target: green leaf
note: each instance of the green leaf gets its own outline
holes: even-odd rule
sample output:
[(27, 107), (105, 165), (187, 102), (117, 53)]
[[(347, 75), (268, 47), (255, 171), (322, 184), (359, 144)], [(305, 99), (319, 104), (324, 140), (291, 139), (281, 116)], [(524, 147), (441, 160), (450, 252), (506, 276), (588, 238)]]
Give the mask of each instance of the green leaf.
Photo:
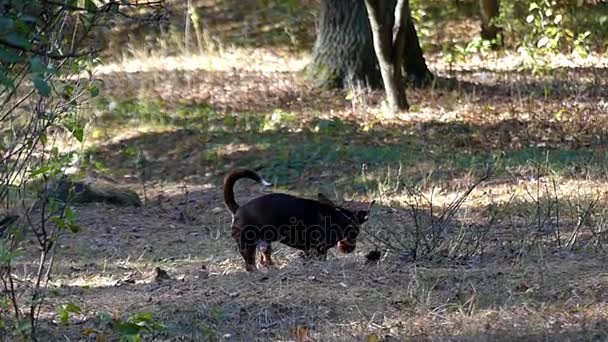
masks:
[(98, 314), (100, 322), (105, 326), (109, 325), (113, 320), (112, 315), (106, 312), (101, 312)]
[(80, 232), (81, 229), (79, 225), (70, 223), (68, 226), (69, 230), (73, 233), (75, 234), (79, 232)]
[(74, 86), (73, 86), (69, 84), (65, 84), (62, 91), (62, 97), (67, 100), (71, 98), (73, 94), (75, 89)]
[(4, 239), (0, 239), (0, 263), (5, 264), (9, 263), (10, 262), (15, 258), (21, 255), (22, 253), (18, 251), (14, 251), (9, 248), (8, 240)]
[(120, 322), (117, 327), (117, 329), (121, 335), (138, 335), (141, 329), (142, 328), (138, 325), (134, 323), (130, 322)]
[(136, 334), (132, 335), (128, 335), (122, 336), (120, 340), (122, 341), (131, 342), (141, 342), (142, 340), (141, 336), (139, 334)]
[(5, 62), (9, 64), (12, 64), (17, 63), (23, 60), (22, 56), (17, 54), (12, 51), (6, 49), (0, 48), (0, 61)]
[(33, 73), (44, 73), (44, 72), (46, 68), (43, 66), (41, 58), (39, 56), (35, 56), (30, 59), (30, 61), (31, 69)]
[(85, 28), (89, 28), (93, 26), (94, 25), (97, 18), (97, 14), (95, 13), (90, 13), (90, 12), (85, 14), (80, 17), (81, 18), (83, 19), (83, 23), (85, 26)]
[[(27, 38), (32, 32), (32, 28), (31, 23), (26, 22), (26, 21), (21, 18), (15, 20), (15, 22), (14, 31), (21, 34), (23, 36)], [(41, 33), (45, 36), (47, 34)]]
[(80, 230), (80, 226), (63, 218), (59, 216), (54, 216), (56, 217), (51, 218), (51, 221), (61, 229), (69, 229), (72, 233), (77, 234)]
[(43, 174), (47, 173), (53, 168), (49, 165), (45, 165), (47, 166), (40, 167), (34, 170), (30, 173), (30, 177), (34, 177)]
[(9, 89), (13, 89), (15, 88), (14, 84), (14, 80), (10, 77), (8, 77), (6, 72), (2, 70), (0, 70), (0, 84), (2, 84), (5, 88)]
[(35, 86), (38, 91), (42, 96), (47, 97), (50, 95), (51, 89), (50, 85), (48, 83), (43, 77), (39, 76), (38, 76), (33, 79), (33, 81)]
[(97, 7), (95, 3), (91, 0), (85, 0), (85, 8), (90, 12), (95, 12), (97, 9)]
[(65, 304), (61, 305), (58, 311), (59, 316), (61, 324), (66, 325), (68, 325), (69, 321), (69, 314), (72, 313), (80, 314), (81, 312), (81, 308), (71, 303), (67, 303), (69, 304)]
[(60, 309), (59, 311), (59, 315), (60, 321), (62, 325), (68, 325), (69, 321), (69, 313), (65, 310)]
[(57, 216), (51, 218), (51, 221), (61, 229), (68, 229), (73, 233), (78, 233), (80, 230), (80, 226), (74, 223), (70, 222), (64, 218)]
[(222, 322), (224, 318), (224, 312), (221, 306), (217, 306), (217, 305), (211, 308), (211, 317), (217, 322)]
[(18, 33), (14, 32), (5, 36), (4, 39), (7, 42), (13, 45), (22, 49), (28, 50), (31, 48), (31, 44), (29, 40), (25, 37)]
[(57, 68), (56, 70), (53, 66), (49, 65), (45, 68), (44, 72), (48, 74), (55, 75), (57, 74)]
[(11, 31), (14, 27), (15, 24), (13, 19), (2, 16), (1, 18), (0, 16), (0, 31), (5, 32)]
[(150, 322), (154, 319), (153, 318), (151, 313), (139, 313), (128, 320), (141, 326), (141, 324), (146, 322)]
[(62, 229), (67, 227), (67, 225), (64, 219), (58, 216), (56, 216), (51, 218), (51, 222), (52, 222), (60, 228), (62, 228)]
[(70, 229), (72, 233), (78, 233), (80, 230), (80, 226), (75, 223), (76, 218), (76, 214), (75, 213), (70, 207), (66, 207), (64, 212), (65, 220), (69, 229)]
[(100, 91), (98, 86), (96, 85), (92, 85), (88, 87), (88, 91), (91, 97), (97, 97), (99, 95)]
[(80, 142), (83, 142), (84, 138), (84, 123), (77, 119), (78, 118), (66, 117), (63, 123), (63, 125), (66, 129), (72, 133), (72, 136)]
[(82, 143), (84, 139), (84, 127), (82, 126), (77, 126), (72, 132), (72, 134), (77, 141)]
[(69, 304), (65, 305), (67, 311), (74, 313), (81, 313), (81, 308), (71, 303), (67, 303)]
[(69, 222), (74, 222), (75, 218), (75, 214), (73, 210), (69, 207), (66, 207), (64, 213), (65, 219)]
[(37, 18), (37, 17), (30, 15), (21, 15), (20, 19), (25, 22), (31, 24), (36, 23), (38, 19)]
[(24, 320), (20, 320), (16, 325), (16, 329), (20, 332), (19, 333), (25, 336), (30, 336), (32, 331), (32, 326), (29, 319), (22, 319)]
[(128, 157), (132, 157), (136, 156), (138, 151), (136, 147), (134, 146), (129, 146), (122, 152), (124, 156)]

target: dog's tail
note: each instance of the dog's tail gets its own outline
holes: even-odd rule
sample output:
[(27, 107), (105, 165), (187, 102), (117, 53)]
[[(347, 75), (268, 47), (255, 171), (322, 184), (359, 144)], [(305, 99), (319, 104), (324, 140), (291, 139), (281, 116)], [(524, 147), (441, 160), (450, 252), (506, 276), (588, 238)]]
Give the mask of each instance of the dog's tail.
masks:
[(246, 178), (253, 180), (264, 186), (269, 186), (272, 184), (265, 180), (253, 171), (246, 169), (236, 169), (227, 174), (224, 179), (224, 200), (225, 204), (230, 212), (234, 215), (239, 207), (235, 200), (234, 191), (233, 189), (235, 184), (239, 179)]

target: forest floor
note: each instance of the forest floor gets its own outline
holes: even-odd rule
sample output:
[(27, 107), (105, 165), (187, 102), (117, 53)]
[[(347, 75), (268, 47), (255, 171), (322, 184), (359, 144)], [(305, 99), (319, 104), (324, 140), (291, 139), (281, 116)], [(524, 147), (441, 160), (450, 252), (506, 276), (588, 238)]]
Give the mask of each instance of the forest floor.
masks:
[[(88, 172), (145, 194), (134, 166), (136, 155), (142, 150), (150, 164), (143, 207), (121, 208), (106, 204), (75, 205), (81, 232), (61, 238), (50, 293), (41, 313), (44, 340), (98, 340), (118, 338), (117, 323), (147, 313), (163, 328), (148, 334), (146, 340), (306, 341), (305, 336), (315, 341), (508, 341), (599, 341), (608, 339), (608, 211), (608, 61), (597, 56), (571, 61), (558, 57), (547, 75), (517, 70), (517, 55), (505, 53), (448, 65), (437, 52), (426, 55), (431, 70), (442, 78), (432, 88), (407, 90), (411, 112), (387, 117), (381, 110), (382, 92), (358, 89), (320, 90), (307, 82), (300, 71), (309, 57), (285, 48), (236, 47), (189, 57), (144, 54), (99, 67), (97, 76), (103, 80), (103, 99), (90, 102), (91, 123), (86, 150)], [(254, 168), (275, 184), (271, 190), (243, 181), (235, 187), (239, 204), (269, 191), (287, 192), (312, 199), (320, 191), (348, 208), (373, 199), (378, 200), (355, 253), (343, 256), (332, 250), (326, 262), (302, 261), (297, 251), (277, 243), (274, 254), (277, 267), (247, 274), (230, 233), (230, 216), (222, 200), (222, 176), (234, 167)], [(490, 169), (491, 177), (475, 187), (447, 221), (439, 219), (457, 199)], [(57, 307), (70, 302), (82, 310), (70, 316), (68, 326), (59, 323)], [(383, 253), (378, 263), (368, 263), (364, 255), (377, 248)], [(421, 242), (415, 260), (412, 252), (417, 235)], [(27, 263), (16, 272), (30, 273)]]

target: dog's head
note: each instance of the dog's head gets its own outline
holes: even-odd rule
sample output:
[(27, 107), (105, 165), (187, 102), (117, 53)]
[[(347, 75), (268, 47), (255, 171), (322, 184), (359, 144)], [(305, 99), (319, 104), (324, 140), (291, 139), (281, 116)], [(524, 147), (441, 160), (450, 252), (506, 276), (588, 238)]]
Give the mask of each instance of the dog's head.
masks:
[(360, 226), (368, 220), (370, 211), (375, 201), (371, 202), (366, 210), (358, 210), (354, 211), (343, 208), (336, 205), (320, 192), (318, 195), (318, 200), (320, 203), (333, 209), (335, 215), (331, 215), (334, 222), (330, 223), (337, 228), (338, 239), (337, 248), (341, 253), (350, 253), (354, 251), (356, 247), (356, 240), (360, 232)]

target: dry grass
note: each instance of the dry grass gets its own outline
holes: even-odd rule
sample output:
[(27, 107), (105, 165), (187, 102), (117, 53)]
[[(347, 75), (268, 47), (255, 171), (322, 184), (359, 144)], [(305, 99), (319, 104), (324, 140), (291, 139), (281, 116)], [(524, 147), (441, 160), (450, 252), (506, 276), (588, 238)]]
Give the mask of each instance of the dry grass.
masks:
[[(414, 263), (406, 261), (393, 251), (388, 251), (378, 264), (366, 264), (364, 254), (374, 247), (369, 241), (362, 243), (353, 255), (331, 255), (326, 262), (303, 261), (293, 249), (278, 245), (274, 255), (278, 267), (253, 274), (244, 272), (241, 259), (228, 232), (229, 216), (222, 206), (220, 188), (209, 186), (190, 186), (187, 205), (184, 191), (170, 186), (152, 193), (153, 203), (144, 209), (119, 209), (105, 205), (77, 206), (83, 233), (63, 238), (51, 298), (45, 306), (46, 333), (74, 340), (83, 337), (82, 330), (89, 326), (110, 333), (110, 327), (101, 323), (98, 317), (102, 311), (122, 319), (139, 312), (150, 312), (167, 328), (158, 336), (160, 340), (171, 339), (201, 340), (218, 338), (222, 340), (294, 340), (294, 330), (300, 325), (307, 325), (314, 340), (348, 341), (363, 340), (372, 332), (386, 340), (451, 340), (484, 341), (524, 339), (590, 340), (607, 334), (605, 301), (608, 295), (607, 271), (604, 254), (585, 247), (574, 252), (539, 243), (521, 250), (512, 250), (519, 236), (506, 233), (519, 228), (532, 238), (535, 228), (533, 222), (521, 217), (521, 226), (508, 222), (495, 226), (487, 239), (485, 252), (467, 260), (451, 259), (439, 256)], [(392, 205), (377, 208), (365, 231), (370, 232), (388, 221), (396, 225), (408, 225), (408, 211), (395, 204), (404, 199), (398, 195), (386, 198)], [(525, 191), (530, 184), (488, 184), (473, 194), (468, 205), (482, 207), (483, 199), (492, 198), (497, 204), (509, 192)], [(55, 306), (68, 301), (83, 307), (83, 314), (74, 316), (68, 327), (52, 324)], [(596, 182), (563, 182), (564, 188), (578, 193), (607, 186)], [(241, 202), (260, 194), (258, 188), (240, 186), (237, 191)], [(155, 267), (168, 271), (170, 279), (156, 279)], [(453, 196), (446, 194), (435, 198), (439, 207)], [(518, 217), (517, 212), (507, 212), (507, 217)], [(576, 195), (563, 191), (565, 199)], [(506, 210), (518, 210), (512, 203)], [(477, 221), (472, 214), (468, 220)]]

